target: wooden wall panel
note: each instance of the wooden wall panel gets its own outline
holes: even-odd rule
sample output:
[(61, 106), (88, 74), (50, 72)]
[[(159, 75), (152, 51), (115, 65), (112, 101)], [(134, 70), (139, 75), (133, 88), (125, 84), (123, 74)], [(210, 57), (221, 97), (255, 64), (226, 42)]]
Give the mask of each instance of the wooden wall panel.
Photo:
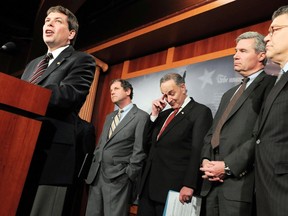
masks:
[(164, 65), (166, 62), (167, 54), (167, 50), (164, 50), (164, 51), (156, 53), (146, 56), (132, 60), (129, 64), (129, 71), (126, 72), (130, 73), (148, 68), (155, 67), (155, 66)]
[(183, 45), (184, 46), (175, 47), (174, 58), (173, 60), (174, 62), (186, 59), (195, 57), (196, 56), (204, 55), (210, 53), (216, 52), (227, 49), (235, 47), (236, 43), (235, 44), (235, 39), (241, 34), (247, 31), (256, 31), (264, 35), (266, 35), (268, 31), (269, 26), (271, 22), (267, 20), (267, 22), (262, 23), (244, 28), (240, 29), (230, 32), (219, 35), (209, 38), (198, 41)]

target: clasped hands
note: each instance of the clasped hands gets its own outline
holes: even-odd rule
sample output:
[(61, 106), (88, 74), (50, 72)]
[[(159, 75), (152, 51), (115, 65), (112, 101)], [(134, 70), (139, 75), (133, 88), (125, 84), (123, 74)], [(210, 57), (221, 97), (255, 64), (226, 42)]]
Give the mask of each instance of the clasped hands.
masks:
[(208, 179), (209, 181), (213, 181), (224, 182), (225, 174), (225, 169), (224, 171), (225, 165), (224, 161), (209, 161), (208, 159), (204, 159), (202, 162), (202, 165), (200, 169), (203, 173), (204, 171), (204, 175), (202, 175), (203, 180), (204, 179)]

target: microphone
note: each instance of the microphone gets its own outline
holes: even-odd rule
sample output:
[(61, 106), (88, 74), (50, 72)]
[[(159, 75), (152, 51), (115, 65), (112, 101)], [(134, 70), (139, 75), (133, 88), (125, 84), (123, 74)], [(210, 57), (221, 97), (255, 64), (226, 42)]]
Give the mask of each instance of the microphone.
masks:
[(0, 49), (0, 50), (9, 51), (14, 51), (16, 48), (16, 44), (13, 42), (7, 42), (7, 43), (3, 45)]

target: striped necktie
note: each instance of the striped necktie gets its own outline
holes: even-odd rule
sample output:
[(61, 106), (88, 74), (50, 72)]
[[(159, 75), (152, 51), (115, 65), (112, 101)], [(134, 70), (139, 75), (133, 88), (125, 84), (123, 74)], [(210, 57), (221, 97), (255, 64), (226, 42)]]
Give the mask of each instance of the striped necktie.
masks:
[(30, 83), (36, 84), (38, 80), (42, 75), (44, 73), (48, 66), (49, 60), (53, 58), (53, 57), (52, 53), (48, 53), (48, 54), (44, 56), (44, 58), (40, 61), (32, 75), (29, 80)]
[(123, 110), (119, 109), (118, 112), (113, 119), (113, 120), (110, 127), (108, 138), (110, 138), (115, 129), (119, 123), (121, 118), (121, 113), (122, 115)]

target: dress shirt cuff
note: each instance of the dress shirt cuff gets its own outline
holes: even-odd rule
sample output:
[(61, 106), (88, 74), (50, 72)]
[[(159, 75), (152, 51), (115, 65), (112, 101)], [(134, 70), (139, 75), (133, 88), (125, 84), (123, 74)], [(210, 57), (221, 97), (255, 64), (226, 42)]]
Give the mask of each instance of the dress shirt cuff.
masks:
[(158, 115), (156, 116), (154, 116), (150, 115), (150, 120), (153, 122), (155, 122), (156, 118), (157, 120)]

